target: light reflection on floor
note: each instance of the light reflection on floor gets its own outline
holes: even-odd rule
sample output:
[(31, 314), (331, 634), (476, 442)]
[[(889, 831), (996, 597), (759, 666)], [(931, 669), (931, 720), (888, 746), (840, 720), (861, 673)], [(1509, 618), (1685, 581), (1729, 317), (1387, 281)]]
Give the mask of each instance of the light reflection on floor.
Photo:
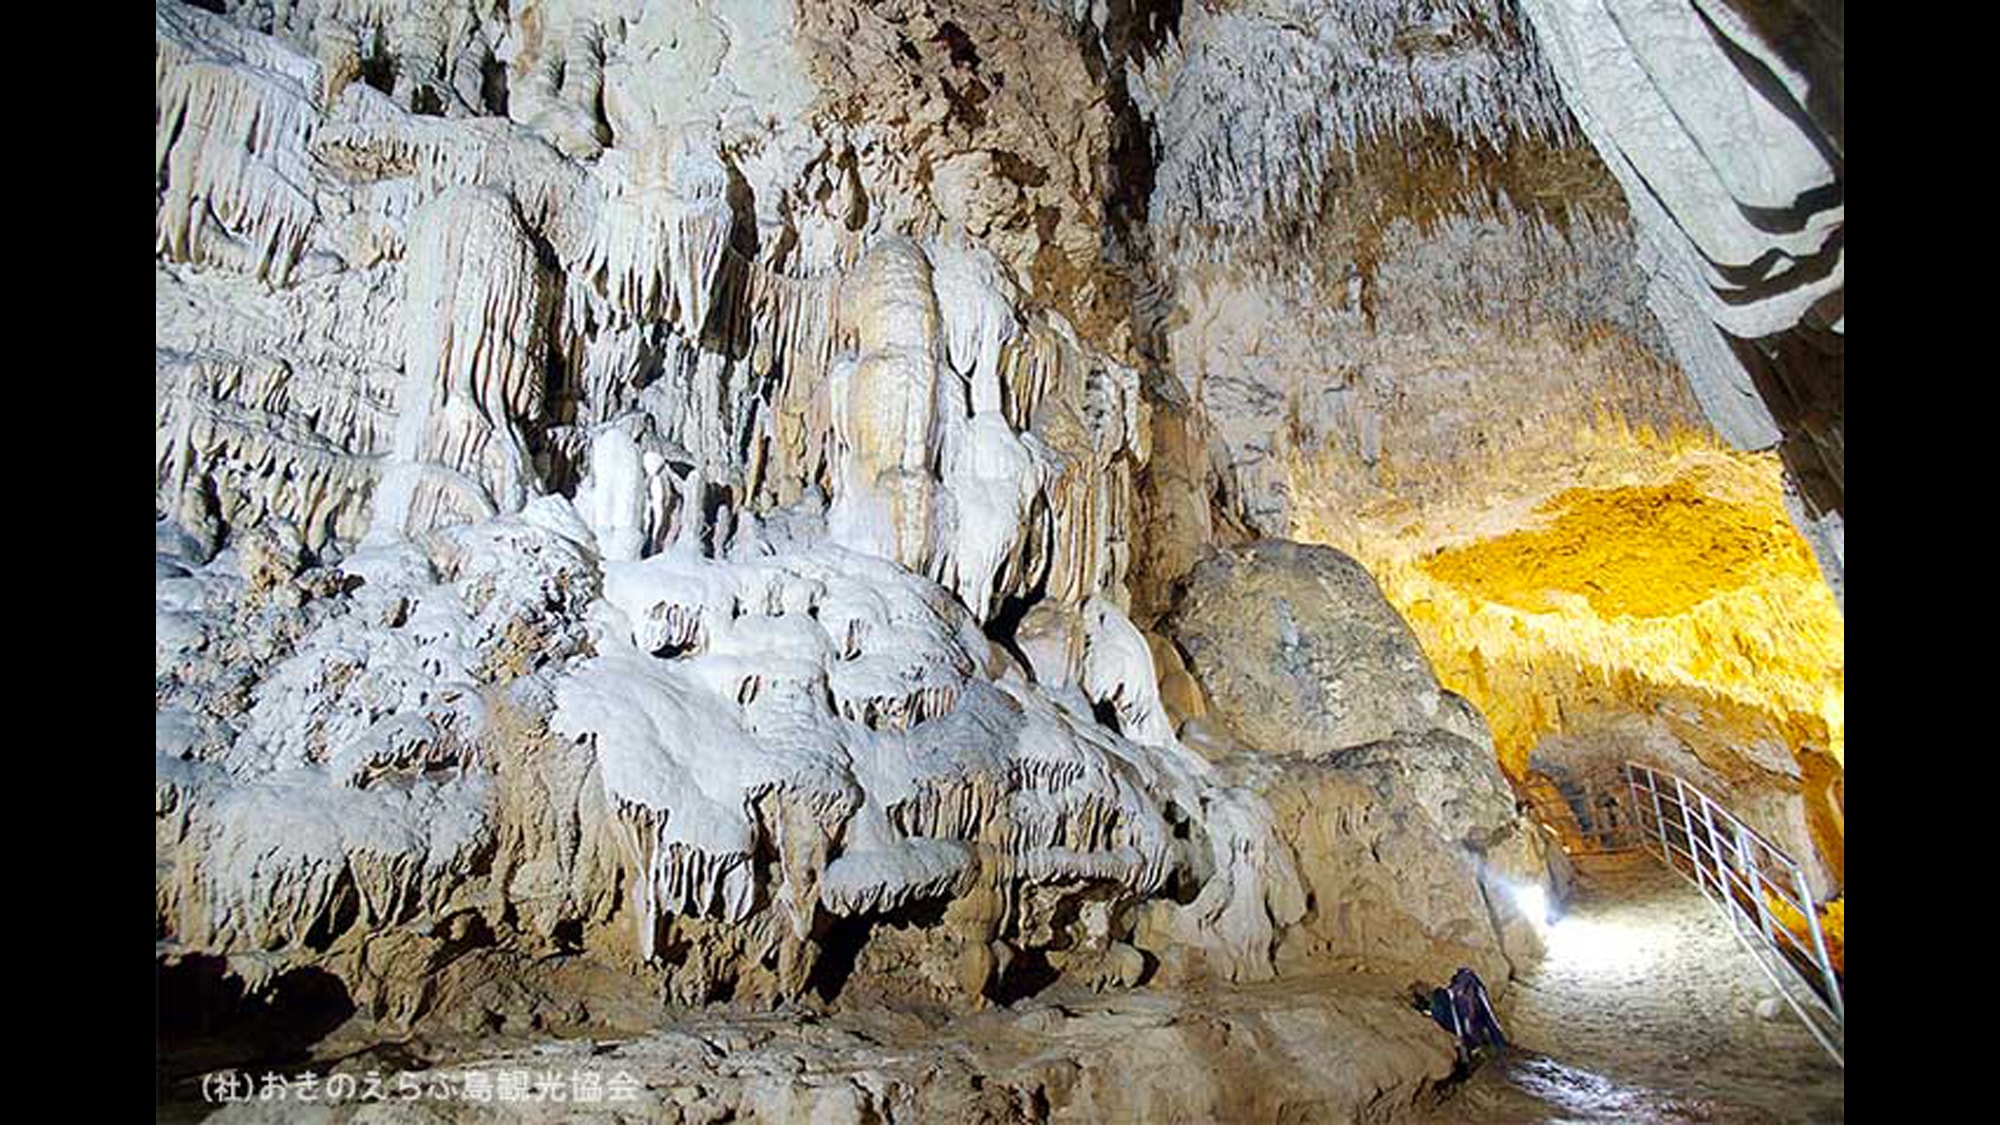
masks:
[(1768, 986), (1719, 914), (1689, 885), (1648, 857), (1637, 853), (1583, 861), (1578, 895), (1556, 922), (1542, 931), (1548, 955), (1534, 971), (1512, 984), (1501, 1001), (1501, 1019), (1514, 1048), (1485, 1063), (1440, 1108), (1434, 1121), (1528, 1122), (1820, 1122), (1844, 1120), (1844, 1075), (1789, 1014), (1775, 1022), (1757, 1019), (1753, 1008)]

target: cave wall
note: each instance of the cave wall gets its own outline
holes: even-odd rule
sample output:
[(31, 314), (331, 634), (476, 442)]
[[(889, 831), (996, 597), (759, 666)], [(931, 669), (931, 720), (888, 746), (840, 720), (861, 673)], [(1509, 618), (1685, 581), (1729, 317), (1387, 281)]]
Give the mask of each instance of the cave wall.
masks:
[[(1624, 148), (1676, 144), (1592, 109), (1605, 94), (1573, 56), (1604, 32), (1591, 14), (1505, 0), (988, 5), (962, 0), (182, 3), (156, 2), (156, 934), (165, 958), (219, 958), (254, 991), (306, 970), (331, 974), (369, 1016), (401, 1025), (475, 1004), (533, 1010), (598, 970), (686, 1004), (838, 993), (843, 972), (954, 1004), (983, 1005), (1044, 965), (1095, 986), (1476, 961), (1498, 981), (1535, 954), (1532, 930), (1487, 873), (1547, 882), (1547, 855), (1504, 796), (1516, 724), (1452, 697), (1465, 652), (1406, 643), (1342, 655), (1393, 721), (1330, 734), (1302, 755), (1240, 720), (1231, 666), (1257, 659), (1228, 637), (1189, 648), (1190, 583), (1237, 547), (1316, 538), (1380, 574), (1334, 598), (1423, 633), (1442, 607), (1392, 606), (1401, 566), (1517, 531), (1580, 473), (1641, 485), (1684, 446), (1782, 447), (1792, 506), (1837, 593), (1839, 442), (1837, 332), (1838, 183), (1773, 242), (1802, 264), (1757, 289), (1760, 321), (1721, 318), (1740, 245), (1696, 262), (1654, 211), (1748, 205), (1725, 155), (1660, 205), (1633, 201), (1651, 181)], [(472, 949), (520, 979), (511, 1001), (448, 969)], [(1816, 174), (1802, 155), (1772, 166), (1773, 183)], [(1323, 621), (1293, 628), (1306, 650), (1340, 631)], [(1425, 875), (1400, 886), (1385, 853)]]
[(1778, 449), (1790, 471), (1793, 513), (1837, 599), (1844, 596), (1844, 70), (1844, 16), (1841, 4), (1801, 0), (1740, 0), (1583, 4), (1522, 0), (1521, 7), (1578, 122), (1631, 201), (1649, 280), (1648, 300), (1710, 421), (1737, 449)]
[[(310, 972), (338, 982), (362, 1016), (395, 1028), (492, 1012), (574, 1021), (630, 985), (680, 1003), (777, 1002), (896, 986), (929, 1002), (978, 1007), (1047, 967), (1098, 988), (1150, 979), (1252, 981), (1382, 949), (1433, 972), (1471, 955), (1498, 972), (1534, 952), (1512, 905), (1480, 882), (1477, 850), (1526, 832), (1504, 802), (1476, 835), (1439, 813), (1398, 820), (1399, 841), (1435, 860), (1434, 895), (1396, 899), (1298, 954), (1285, 935), (1315, 917), (1291, 836), (1316, 830), (1315, 809), (1274, 817), (1270, 784), (1184, 744), (1161, 699), (1160, 641), (1131, 622), (1136, 588), (1159, 600), (1167, 563), (1134, 548), (1171, 509), (1208, 545), (1206, 474), (1168, 458), (1191, 488), (1160, 502), (1152, 443), (1204, 457), (1154, 330), (1134, 331), (1131, 309), (1160, 296), (1138, 245), (1150, 170), (1117, 61), (1165, 41), (1156, 19), (974, 4), (182, 4), (156, 4), (156, 937), (166, 962), (218, 961), (254, 995)], [(1315, 878), (1372, 861), (1366, 834), (1318, 836)], [(1379, 763), (1314, 767), (1358, 802)], [(1463, 753), (1416, 771), (1447, 788)], [(474, 955), (508, 987), (448, 969)]]

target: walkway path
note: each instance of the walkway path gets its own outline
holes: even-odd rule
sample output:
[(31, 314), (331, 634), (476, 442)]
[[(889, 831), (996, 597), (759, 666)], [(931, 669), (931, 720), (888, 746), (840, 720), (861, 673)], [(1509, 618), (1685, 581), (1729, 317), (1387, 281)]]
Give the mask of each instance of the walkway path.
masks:
[(1775, 1020), (1758, 1016), (1758, 1003), (1776, 992), (1729, 931), (1727, 920), (1689, 884), (1643, 853), (1579, 858), (1576, 899), (1563, 919), (1544, 935), (1550, 951), (1540, 968), (1510, 989), (1502, 1006), (1503, 1023), (1518, 1049), (1479, 1070), (1440, 1110), (1439, 1121), (1826, 1122), (1844, 1120), (1844, 1073), (1782, 1005)]

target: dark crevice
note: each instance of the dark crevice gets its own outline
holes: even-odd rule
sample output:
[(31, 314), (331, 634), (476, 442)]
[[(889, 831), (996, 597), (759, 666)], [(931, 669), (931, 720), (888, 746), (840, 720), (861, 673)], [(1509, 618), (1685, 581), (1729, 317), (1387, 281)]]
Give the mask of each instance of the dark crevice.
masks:
[(1844, 513), (1844, 339), (1838, 334), (1803, 323), (1791, 329), (1753, 342), (1724, 334), (1782, 434), (1779, 453), (1811, 514)]
[(359, 895), (350, 877), (343, 871), (334, 892), (332, 904), (317, 917), (304, 937), (303, 944), (314, 952), (325, 952), (338, 937), (352, 927), (359, 917)]
[(507, 117), (509, 92), (506, 66), (488, 51), (481, 60), (481, 98), (485, 111), (494, 116)]
[(374, 31), (368, 50), (364, 51), (360, 66), (360, 77), (365, 84), (386, 95), (394, 95), (395, 65), (383, 42), (382, 30), (378, 27)]
[(933, 929), (942, 923), (949, 899), (938, 897), (913, 902), (891, 911), (861, 917), (843, 918), (820, 912), (815, 920), (811, 939), (819, 948), (819, 955), (805, 988), (829, 1004), (837, 1001), (854, 972), (874, 932), (880, 927), (896, 929)]
[(1010, 1006), (1022, 1000), (1031, 998), (1056, 983), (1060, 978), (1060, 971), (1050, 963), (1044, 950), (1031, 948), (1017, 952), (1009, 962), (1001, 979), (993, 988), (993, 999), (1002, 1006)]
[(944, 46), (951, 61), (954, 66), (977, 72), (981, 61), (975, 45), (968, 34), (955, 22), (946, 19), (931, 40)]
[(1022, 622), (1035, 605), (1043, 601), (1046, 591), (1046, 575), (1036, 581), (1032, 589), (1023, 594), (1010, 594), (1003, 596), (992, 616), (984, 625), (984, 631), (989, 639), (1003, 648), (1015, 659), (1023, 670), (1032, 674), (1032, 665), (1018, 645), (1017, 637)]
[(695, 641), (684, 644), (669, 642), (652, 651), (651, 655), (659, 659), (667, 660), (676, 659), (693, 651), (696, 647)]
[(1122, 728), (1117, 710), (1112, 701), (1107, 699), (1095, 701), (1092, 705), (1092, 711), (1098, 723), (1114, 733), (1122, 735)]
[(1107, 263), (1115, 263), (1123, 288), (1133, 332), (1133, 346), (1143, 370), (1162, 368), (1167, 360), (1164, 306), (1148, 297), (1161, 288), (1152, 254), (1149, 210), (1157, 173), (1157, 143), (1151, 126), (1131, 99), (1123, 75), (1157, 52), (1179, 28), (1181, 0), (1116, 0), (1108, 6), (1104, 28), (1095, 49), (1083, 51), (1087, 66), (1102, 91), (1112, 118), (1099, 257)]
[(1770, 249), (1746, 266), (1731, 266), (1711, 262), (1710, 267), (1716, 274), (1739, 288), (1717, 289), (1716, 296), (1726, 304), (1739, 307), (1754, 304), (1825, 279), (1843, 261), (1844, 227), (1837, 227), (1829, 233), (1823, 246), (1815, 253), (1799, 257), (1788, 255), (1776, 248)]
[(225, 958), (193, 955), (172, 963), (156, 962), (156, 1082), (160, 1097), (179, 1101), (199, 1098), (198, 1075), (230, 1067), (245, 1073), (299, 1065), (311, 1058), (311, 1047), (354, 1015), (356, 1009), (345, 986), (334, 976), (316, 967), (283, 972), (261, 995), (246, 995), (242, 979), (229, 972)]
[(445, 105), (443, 99), (436, 88), (427, 83), (417, 87), (411, 95), (411, 113), (421, 116), (445, 116)]

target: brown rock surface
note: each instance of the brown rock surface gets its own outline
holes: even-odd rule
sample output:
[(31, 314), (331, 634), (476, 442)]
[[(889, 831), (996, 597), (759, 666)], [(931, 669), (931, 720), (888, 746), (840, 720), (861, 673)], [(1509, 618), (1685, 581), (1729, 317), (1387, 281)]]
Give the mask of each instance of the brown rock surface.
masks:
[(1249, 746), (1272, 754), (1312, 756), (1438, 726), (1442, 693), (1409, 628), (1381, 594), (1370, 574), (1349, 557), (1333, 549), (1264, 539), (1218, 553), (1194, 569), (1184, 595), (1165, 623), (1167, 632), (1187, 653), (1189, 666), (1207, 694), (1211, 710)]
[[(687, 1123), (732, 1120), (831, 1123), (910, 1121), (966, 1123), (1145, 1121), (1387, 1121), (1429, 1105), (1452, 1068), (1448, 1037), (1402, 1001), (1396, 981), (1380, 977), (1335, 975), (1301, 987), (1290, 982), (1199, 994), (1133, 992), (1099, 996), (1066, 988), (1017, 1006), (936, 1023), (880, 1010), (820, 1017), (794, 1012), (709, 1011), (567, 1037), (441, 1035), (396, 1048), (351, 1044), (336, 1073), (383, 1073), (385, 1090), (403, 1080), (448, 1092), (435, 1100), (313, 1106), (324, 1122), (485, 1121), (503, 1106), (469, 1100), (463, 1092), (483, 1082), (493, 1094), (500, 1074), (595, 1072), (605, 1096), (594, 1102), (528, 1102), (504, 1107), (515, 1121)], [(231, 1124), (299, 1120), (297, 1102), (251, 1102), (226, 1106), (208, 1121)]]

